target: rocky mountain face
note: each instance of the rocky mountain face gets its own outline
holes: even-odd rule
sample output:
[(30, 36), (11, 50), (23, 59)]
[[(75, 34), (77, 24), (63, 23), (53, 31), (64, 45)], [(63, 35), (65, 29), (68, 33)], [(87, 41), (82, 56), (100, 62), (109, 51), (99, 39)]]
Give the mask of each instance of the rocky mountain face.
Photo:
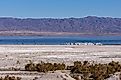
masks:
[(87, 17), (81, 18), (70, 18), (58, 19), (46, 18), (36, 19), (28, 18), (24, 19), (16, 18), (11, 18), (3, 17), (5, 18), (0, 18), (0, 31), (29, 31), (46, 32), (62, 32), (79, 33), (83, 33), (100, 34), (109, 34), (114, 33), (121, 34), (121, 18), (116, 18), (104, 17), (88, 16)]

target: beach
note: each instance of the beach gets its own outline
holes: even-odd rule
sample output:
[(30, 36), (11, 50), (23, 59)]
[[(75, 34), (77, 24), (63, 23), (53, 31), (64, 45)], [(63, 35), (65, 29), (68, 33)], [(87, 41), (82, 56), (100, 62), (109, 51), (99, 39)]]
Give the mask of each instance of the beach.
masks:
[[(14, 68), (22, 70), (24, 70), (24, 66), (31, 61), (31, 62), (36, 63), (40, 63), (41, 61), (45, 62), (49, 62), (54, 63), (54, 62), (59, 63), (65, 63), (67, 65), (73, 65), (73, 62), (76, 61), (86, 61), (98, 63), (108, 63), (112, 61), (117, 61), (121, 62), (121, 45), (0, 45), (0, 69), (3, 70), (3, 74), (5, 69), (5, 71), (6, 71)], [(52, 80), (48, 78), (47, 80)], [(33, 75), (34, 77), (37, 75)], [(46, 77), (51, 77), (49, 76), (48, 76)], [(0, 74), (1, 76), (1, 72)], [(52, 73), (51, 75), (53, 75)], [(41, 78), (40, 80), (42, 80)]]

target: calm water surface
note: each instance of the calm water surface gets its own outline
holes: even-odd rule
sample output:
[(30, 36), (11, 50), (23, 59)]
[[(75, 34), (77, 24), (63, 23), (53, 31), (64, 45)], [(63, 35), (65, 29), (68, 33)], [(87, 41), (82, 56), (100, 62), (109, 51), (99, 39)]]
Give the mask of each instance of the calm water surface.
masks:
[(115, 45), (113, 44), (120, 45), (121, 43), (121, 36), (80, 36), (76, 37), (72, 36), (68, 37), (47, 37), (33, 36), (0, 36), (0, 43), (1, 45), (6, 44), (6, 45), (9, 44), (21, 44), (30, 45), (32, 44), (41, 45), (39, 44), (44, 45), (56, 45), (60, 44), (61, 46), (61, 44), (70, 43), (79, 43), (77, 42), (82, 43), (101, 43), (105, 45)]

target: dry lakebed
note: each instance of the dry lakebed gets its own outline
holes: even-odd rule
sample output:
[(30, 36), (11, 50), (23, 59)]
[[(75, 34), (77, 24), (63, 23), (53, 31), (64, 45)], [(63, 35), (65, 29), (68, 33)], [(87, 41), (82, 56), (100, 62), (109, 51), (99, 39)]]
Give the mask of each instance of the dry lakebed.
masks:
[(68, 75), (68, 71), (64, 71), (62, 74), (62, 71), (56, 71), (53, 73), (40, 73), (36, 72), (18, 71), (10, 71), (10, 69), (15, 68), (19, 69), (24, 70), (24, 66), (31, 61), (35, 63), (38, 63), (42, 61), (44, 62), (57, 63), (63, 63), (67, 65), (73, 65), (73, 62), (76, 61), (85, 61), (85, 60), (90, 62), (101, 63), (108, 63), (112, 61), (117, 61), (121, 62), (121, 45), (0, 45), (0, 77), (3, 76), (10, 75), (19, 76), (17, 77), (22, 77), (22, 80), (34, 80), (32, 79), (36, 78), (36, 80), (63, 80), (64, 76), (67, 80), (75, 80)]

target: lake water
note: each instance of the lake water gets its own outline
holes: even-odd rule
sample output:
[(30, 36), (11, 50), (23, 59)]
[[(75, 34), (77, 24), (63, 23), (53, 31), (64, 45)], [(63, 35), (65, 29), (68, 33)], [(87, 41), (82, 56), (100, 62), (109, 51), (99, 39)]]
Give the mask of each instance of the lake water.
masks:
[(121, 43), (121, 36), (80, 36), (74, 37), (76, 36), (64, 37), (66, 36), (62, 37), (47, 37), (31, 36), (0, 36), (0, 43), (1, 45), (6, 44), (6, 45), (9, 44), (13, 44), (18, 45), (16, 44), (30, 45), (32, 44), (41, 45), (39, 44), (44, 45), (57, 45), (61, 44), (60, 45), (68, 43), (95, 43), (93, 44), (98, 43), (100, 43), (106, 45), (120, 45)]

